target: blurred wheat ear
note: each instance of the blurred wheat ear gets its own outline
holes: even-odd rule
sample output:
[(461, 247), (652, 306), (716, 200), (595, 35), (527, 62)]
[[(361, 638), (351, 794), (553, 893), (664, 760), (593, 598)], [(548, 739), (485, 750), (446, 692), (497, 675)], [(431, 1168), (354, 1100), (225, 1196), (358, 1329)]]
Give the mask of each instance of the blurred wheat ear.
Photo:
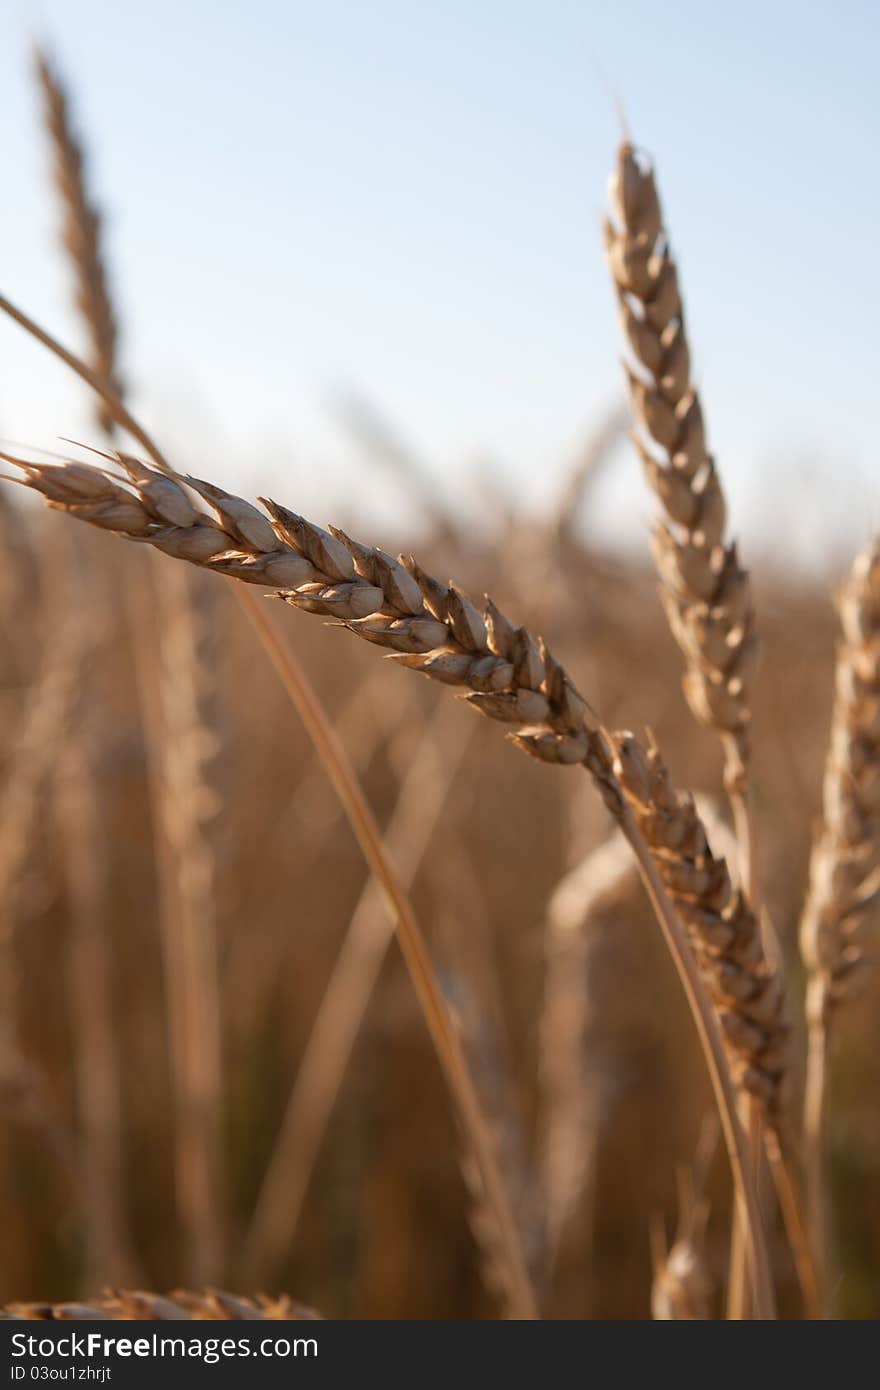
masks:
[(90, 1301), (73, 1303), (12, 1303), (0, 1312), (0, 1320), (130, 1320), (153, 1321), (204, 1320), (313, 1320), (321, 1318), (319, 1314), (284, 1295), (272, 1299), (263, 1295), (248, 1298), (213, 1289), (203, 1293), (177, 1290), (167, 1296), (136, 1290), (115, 1290)]

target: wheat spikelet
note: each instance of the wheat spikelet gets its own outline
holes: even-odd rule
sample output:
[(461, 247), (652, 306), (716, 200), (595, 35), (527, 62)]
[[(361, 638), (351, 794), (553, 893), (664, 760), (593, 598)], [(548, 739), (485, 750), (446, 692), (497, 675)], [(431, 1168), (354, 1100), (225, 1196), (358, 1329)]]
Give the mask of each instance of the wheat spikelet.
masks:
[(811, 1021), (827, 1026), (839, 1004), (846, 998), (866, 963), (862, 931), (880, 891), (880, 543), (876, 539), (856, 557), (849, 578), (838, 597), (843, 639), (836, 665), (836, 693), (824, 785), (824, 813), (822, 827), (811, 857), (810, 885), (800, 930), (801, 952), (808, 974), (808, 1015)]
[[(46, 122), (52, 146), (55, 181), (63, 213), (62, 237), (76, 274), (76, 302), (89, 336), (88, 361), (95, 373), (118, 393), (120, 386), (117, 370), (117, 327), (102, 254), (100, 214), (88, 196), (84, 175), (84, 154), (71, 123), (69, 102), (63, 86), (45, 53), (38, 49), (35, 56), (38, 81), (43, 95)], [(113, 415), (102, 401), (98, 410), (99, 422), (108, 433), (113, 430)]]
[(735, 544), (725, 540), (726, 504), (714, 462), (707, 449), (701, 403), (693, 382), (677, 269), (669, 249), (653, 172), (627, 141), (621, 145), (610, 188), (614, 214), (605, 227), (607, 257), (618, 295), (623, 327), (639, 370), (627, 369), (633, 413), (648, 443), (637, 441), (649, 484), (664, 508), (665, 522), (655, 529), (655, 551), (665, 608), (686, 662), (685, 692), (693, 713), (702, 722), (728, 736), (727, 773), (729, 786), (742, 782), (747, 761), (751, 685), (758, 653), (749, 577), (740, 565)]
[(738, 1084), (764, 1107), (770, 1126), (779, 1127), (783, 1105), (783, 1083), (786, 1077), (788, 1032), (782, 982), (764, 954), (759, 926), (742, 891), (733, 887), (726, 862), (713, 854), (692, 798), (675, 790), (657, 747), (642, 748), (630, 735), (615, 735), (615, 770), (655, 858), (659, 871), (690, 935), (719, 1014)]
[(213, 1289), (201, 1293), (178, 1290), (166, 1295), (136, 1290), (112, 1290), (85, 1302), (67, 1303), (13, 1302), (0, 1312), (0, 1320), (133, 1320), (148, 1321), (207, 1320), (315, 1320), (321, 1318), (319, 1314), (284, 1295), (271, 1298), (264, 1295), (248, 1298)]

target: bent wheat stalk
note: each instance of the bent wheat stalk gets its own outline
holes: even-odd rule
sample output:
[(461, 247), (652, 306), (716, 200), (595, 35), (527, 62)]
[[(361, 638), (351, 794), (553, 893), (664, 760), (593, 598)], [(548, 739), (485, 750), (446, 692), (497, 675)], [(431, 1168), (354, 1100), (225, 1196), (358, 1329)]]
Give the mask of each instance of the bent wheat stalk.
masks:
[[(512, 742), (544, 763), (585, 766), (631, 844), (694, 1013), (720, 1107), (731, 1164), (749, 1228), (749, 1247), (759, 1316), (773, 1316), (773, 1294), (756, 1192), (749, 1175), (744, 1138), (735, 1116), (735, 1099), (720, 1032), (700, 975), (662, 875), (663, 846), (653, 852), (629, 805), (620, 782), (619, 748), (612, 751), (564, 669), (526, 629), (514, 626), (489, 599), (482, 614), (466, 595), (428, 575), (413, 559), (402, 562), (375, 548), (364, 546), (337, 530), (325, 531), (275, 503), (265, 503), (269, 519), (248, 503), (196, 478), (185, 480), (212, 510), (198, 510), (180, 483), (127, 456), (119, 454), (120, 475), (80, 463), (52, 466), (11, 459), (23, 470), (25, 484), (42, 493), (50, 505), (80, 519), (246, 583), (281, 585), (279, 597), (299, 608), (336, 619), (362, 638), (391, 650), (392, 660), (464, 690), (464, 699), (483, 714), (512, 726)], [(262, 608), (252, 604), (253, 615), (285, 679), (302, 701), (312, 734), (327, 750), (334, 776), (344, 780), (344, 758), (300, 688), (298, 674), (287, 669), (287, 654)], [(437, 1030), (451, 1028), (443, 1001), (433, 998), (420, 938), (415, 931), (410, 966), (423, 992), (423, 1004)], [(359, 789), (345, 792), (353, 801), (353, 821), (378, 873), (386, 874), (377, 858), (378, 838)], [(386, 891), (396, 895), (397, 886), (386, 882)]]
[(809, 889), (800, 929), (800, 948), (807, 975), (808, 1047), (804, 1126), (809, 1213), (817, 1246), (828, 1254), (825, 1161), (828, 1058), (835, 1021), (865, 966), (864, 929), (880, 893), (880, 542), (876, 538), (857, 555), (838, 601), (843, 637), (836, 663), (836, 691), (824, 783), (823, 822), (811, 856)]

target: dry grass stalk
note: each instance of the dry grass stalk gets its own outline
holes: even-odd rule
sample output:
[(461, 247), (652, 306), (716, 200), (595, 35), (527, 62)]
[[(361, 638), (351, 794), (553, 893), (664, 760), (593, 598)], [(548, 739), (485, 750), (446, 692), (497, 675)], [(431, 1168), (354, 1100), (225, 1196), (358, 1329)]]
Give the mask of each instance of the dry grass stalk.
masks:
[(673, 1246), (667, 1252), (665, 1231), (659, 1221), (652, 1229), (652, 1259), (654, 1271), (652, 1290), (652, 1315), (655, 1320), (711, 1320), (712, 1314), (713, 1282), (706, 1262), (705, 1240), (710, 1207), (705, 1192), (705, 1182), (717, 1139), (717, 1126), (707, 1124), (703, 1130), (693, 1170), (680, 1170), (677, 1176), (679, 1211), (678, 1228)]
[[(243, 1264), (256, 1281), (272, 1279), (291, 1248), (323, 1136), (361, 1024), (393, 936), (394, 921), (385, 911), (373, 879), (366, 884), (354, 912), (302, 1054), (273, 1152), (268, 1163), (243, 1247)], [(384, 836), (405, 889), (411, 889), (468, 746), (470, 732), (443, 706), (426, 729), (417, 754), (401, 784), (397, 802)]]
[(827, 1247), (824, 1157), (829, 1049), (837, 1014), (859, 982), (866, 963), (864, 930), (873, 913), (880, 888), (880, 544), (875, 539), (858, 555), (838, 599), (843, 638), (836, 664), (836, 692), (824, 784), (823, 822), (811, 856), (809, 890), (800, 929), (801, 952), (807, 974), (806, 1005), (809, 1043), (805, 1100), (805, 1145), (809, 1209), (818, 1248)]
[(56, 766), (54, 793), (66, 880), (71, 931), (68, 970), (72, 1014), (78, 1124), (84, 1183), (85, 1262), (84, 1283), (107, 1279), (130, 1282), (138, 1276), (128, 1224), (122, 1126), (122, 1089), (114, 1015), (112, 965), (109, 948), (110, 906), (107, 859), (95, 849), (105, 838), (106, 831), (99, 729), (103, 714), (100, 685), (94, 676), (98, 657), (107, 654), (110, 616), (94, 568), (79, 554), (79, 574), (73, 597), (74, 606), (88, 611), (92, 648), (89, 661), (82, 663), (77, 737), (65, 739)]
[[(618, 830), (602, 844), (585, 855), (559, 882), (547, 904), (544, 933), (546, 956), (544, 999), (540, 1025), (540, 1062), (544, 1111), (542, 1125), (542, 1185), (544, 1197), (548, 1267), (551, 1272), (567, 1224), (578, 1205), (591, 1196), (608, 1077), (597, 1070), (592, 1057), (609, 1005), (593, 983), (601, 952), (609, 946), (608, 916), (631, 894), (637, 875), (629, 845)], [(711, 798), (697, 797), (698, 813), (717, 850), (727, 858), (736, 854), (736, 841)]]
[(596, 1071), (587, 1052), (591, 1018), (602, 1011), (602, 1002), (591, 990), (593, 955), (605, 945), (605, 935), (587, 930), (598, 915), (612, 906), (630, 885), (636, 871), (626, 838), (617, 829), (606, 842), (588, 854), (559, 882), (547, 906), (544, 936), (546, 960), (543, 1007), (540, 1024), (540, 1069), (544, 1113), (542, 1123), (542, 1187), (544, 1204), (548, 1274), (552, 1271), (568, 1221), (581, 1200), (592, 1192), (604, 1094), (604, 1077)]
[[(101, 216), (88, 195), (84, 172), (84, 154), (71, 123), (69, 101), (63, 85), (45, 53), (38, 48), (35, 55), (37, 76), (43, 97), (46, 123), (52, 147), (55, 182), (63, 215), (63, 240), (76, 274), (76, 303), (89, 335), (88, 360), (95, 373), (118, 394), (120, 390), (116, 358), (118, 329), (108, 286), (101, 245)], [(98, 411), (101, 426), (110, 433), (113, 427), (113, 414), (103, 402)]]
[(203, 1293), (179, 1290), (165, 1296), (142, 1291), (114, 1289), (86, 1302), (49, 1304), (35, 1302), (10, 1304), (0, 1312), (0, 1320), (132, 1320), (153, 1321), (198, 1320), (319, 1320), (319, 1314), (284, 1295), (271, 1298), (264, 1295), (248, 1298), (213, 1289)]
[(550, 530), (554, 547), (572, 543), (576, 523), (585, 494), (597, 479), (618, 443), (625, 433), (628, 416), (624, 406), (616, 405), (602, 412), (583, 445), (575, 463), (566, 478), (555, 507)]
[[(459, 1028), (483, 1106), (492, 1128), (498, 1160), (510, 1192), (533, 1284), (540, 1284), (544, 1266), (544, 1233), (540, 1200), (521, 1111), (502, 1043), (490, 1011), (486, 1009), (466, 976), (459, 972), (448, 973), (447, 996)], [(511, 1294), (503, 1250), (499, 1248), (495, 1225), (484, 1201), (478, 1175), (468, 1154), (463, 1150), (462, 1173), (472, 1199), (469, 1223), (482, 1254), (481, 1268), (485, 1285), (508, 1306)]]
[[(717, 1024), (663, 878), (618, 782), (610, 750), (598, 726), (586, 723), (587, 706), (562, 667), (525, 629), (513, 626), (489, 599), (483, 613), (454, 586), (442, 585), (410, 559), (407, 563), (356, 542), (337, 529), (329, 533), (275, 503), (265, 503), (271, 523), (251, 505), (202, 480), (185, 480), (213, 511), (198, 510), (175, 477), (151, 469), (126, 455), (117, 455), (124, 476), (82, 464), (48, 466), (11, 459), (24, 471), (26, 485), (42, 493), (50, 506), (203, 567), (250, 583), (283, 585), (279, 595), (298, 608), (335, 619), (368, 641), (390, 649), (395, 661), (464, 690), (467, 702), (485, 715), (513, 726), (512, 740), (544, 763), (585, 766), (630, 842), (692, 1008), (720, 1106), (731, 1163), (750, 1228), (750, 1248), (760, 1316), (772, 1315), (773, 1295), (754, 1184), (749, 1183), (743, 1137), (730, 1108), (733, 1096)], [(275, 639), (275, 656), (293, 691), (303, 694), (298, 673), (285, 672), (285, 651)], [(365, 804), (355, 818), (368, 846), (376, 833)], [(312, 736), (328, 741), (329, 733), (316, 713)], [(428, 962), (411, 962), (428, 990), (422, 971)], [(268, 627), (266, 648), (272, 652), (272, 627)], [(342, 750), (333, 760), (340, 776)], [(370, 851), (382, 862), (379, 842)], [(259, 607), (253, 607), (254, 621), (261, 622)], [(441, 1003), (431, 1004), (447, 1019)], [(27, 318), (10, 309), (21, 323)]]
[[(187, 1239), (189, 1270), (196, 1282), (214, 1275), (223, 1267), (223, 1194), (222, 1151), (223, 1069), (215, 911), (215, 857), (212, 827), (220, 805), (212, 779), (212, 763), (219, 746), (213, 727), (213, 623), (204, 594), (199, 603), (188, 573), (174, 569), (156, 586), (160, 660), (159, 691), (145, 689), (146, 699), (157, 703), (159, 716), (152, 740), (151, 759), (158, 782), (157, 833), (163, 837), (170, 862), (165, 890), (171, 896), (162, 913), (162, 937), (170, 1032), (169, 1056), (174, 1077), (175, 1119), (175, 1175), (179, 1207)], [(148, 672), (142, 672), (142, 684), (148, 688)]]
[(403, 441), (373, 403), (352, 390), (336, 396), (333, 413), (370, 460), (387, 470), (392, 479), (410, 493), (432, 527), (434, 538), (439, 542), (454, 546), (460, 542), (461, 530), (458, 520), (438, 496), (437, 485), (424, 461), (411, 446)]
[[(389, 698), (379, 698), (388, 684), (381, 669), (353, 689), (333, 721), (341, 742), (348, 750), (355, 773), (362, 779), (376, 759), (386, 754), (396, 768), (398, 744), (407, 746), (405, 756), (411, 759), (412, 726), (406, 716), (414, 713), (411, 688), (401, 689)], [(323, 850), (331, 843), (345, 812), (316, 759), (314, 765), (308, 765), (280, 815), (268, 828), (270, 838), (266, 850), (271, 860), (281, 856), (292, 839), (296, 837), (298, 872), (304, 879), (319, 860)], [(254, 940), (236, 932), (226, 947), (221, 992), (228, 1001), (228, 1022), (239, 1034), (247, 1034), (256, 1010), (261, 1010), (272, 991), (286, 947), (286, 938), (282, 934), (267, 935), (266, 940)], [(283, 878), (270, 874), (267, 904), (262, 910), (269, 921), (283, 913), (289, 903), (289, 887)], [(249, 900), (256, 886), (248, 884)]]
[(57, 628), (48, 634), (42, 667), (14, 741), (14, 754), (0, 796), (0, 1090), (4, 1100), (46, 1131), (66, 1166), (78, 1171), (75, 1139), (52, 1109), (39, 1073), (22, 1054), (18, 1026), (18, 985), (15, 940), (19, 896), (43, 802), (43, 796), (69, 733), (79, 695), (80, 680), (87, 649), (84, 621), (66, 612)]

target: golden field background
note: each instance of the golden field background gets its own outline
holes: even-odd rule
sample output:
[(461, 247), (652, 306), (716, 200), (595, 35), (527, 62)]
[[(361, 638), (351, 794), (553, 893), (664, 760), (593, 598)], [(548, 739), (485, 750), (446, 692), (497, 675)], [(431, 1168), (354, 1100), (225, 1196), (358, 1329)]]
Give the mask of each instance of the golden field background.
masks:
[[(168, 806), (189, 794), (156, 753), (170, 732), (143, 719), (151, 689), (179, 687), (164, 572), (185, 568), (27, 505), (3, 491), (2, 698), (4, 1098), (0, 1154), (0, 1299), (67, 1298), (124, 1280), (162, 1289), (193, 1283), (289, 1292), (331, 1317), (495, 1317), (499, 1306), (485, 1289), (447, 1094), (393, 941), (354, 1046), (293, 1234), (276, 1261), (260, 1250), (243, 1264), (247, 1231), (304, 1048), (367, 876), (358, 850), (291, 707), (223, 580), (185, 572), (199, 631), (197, 666), (200, 804), (184, 823), (199, 826), (199, 938), (216, 957), (223, 1071), (204, 1101), (217, 1126), (215, 1211), (189, 1236), (174, 1182), (179, 1131), (168, 1026), (169, 982), (161, 953), (179, 907), (168, 903)], [(547, 905), (562, 876), (611, 835), (612, 824), (582, 773), (547, 769), (515, 756), (494, 728), (348, 638), (274, 604), (276, 625), (306, 666), (386, 828), (410, 775), (406, 822), (428, 838), (414, 875), (414, 903), (483, 1090), (537, 1233), (554, 1185), (546, 1154), (554, 1120), (554, 1061), (583, 1111), (564, 1141), (582, 1172), (544, 1300), (546, 1316), (616, 1318), (650, 1315), (650, 1227), (660, 1214), (674, 1231), (676, 1166), (691, 1163), (710, 1099), (694, 1031), (647, 904), (634, 878), (571, 936), (563, 976), (586, 1011), (567, 1052), (548, 971)], [(646, 564), (582, 546), (569, 531), (505, 521), (491, 540), (425, 534), (418, 556), (543, 634), (608, 725), (654, 728), (679, 785), (720, 796), (718, 740), (694, 724), (680, 692), (680, 663)], [(796, 935), (827, 742), (836, 633), (829, 580), (758, 571), (755, 577), (764, 658), (754, 697), (755, 782), (767, 903), (788, 951), (790, 991), (800, 1013)], [(831, 1096), (831, 1161), (842, 1279), (834, 1306), (839, 1317), (880, 1314), (880, 1011), (875, 977), (865, 991), (840, 1017)], [(729, 1231), (728, 1175), (720, 1154), (712, 1165), (708, 1262), (723, 1289)], [(782, 1237), (774, 1248), (784, 1312), (798, 1303)], [(118, 1171), (107, 1171), (107, 1134), (121, 1145)], [(366, 536), (393, 549), (413, 536)], [(430, 795), (449, 781), (433, 824)]]

